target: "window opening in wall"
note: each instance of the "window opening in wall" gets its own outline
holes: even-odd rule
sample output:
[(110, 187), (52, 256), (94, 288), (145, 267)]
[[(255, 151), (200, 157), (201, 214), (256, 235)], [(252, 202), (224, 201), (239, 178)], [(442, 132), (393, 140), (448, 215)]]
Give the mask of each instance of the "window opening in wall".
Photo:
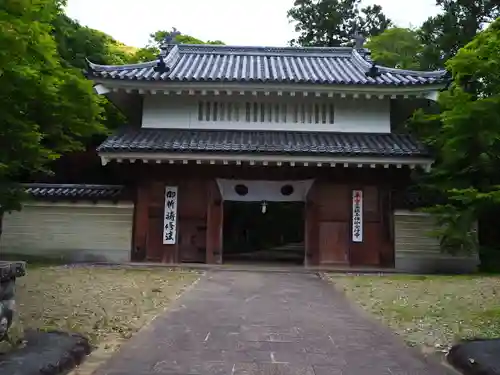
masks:
[(211, 102), (206, 102), (205, 109), (206, 107), (206, 111), (205, 116), (206, 121), (210, 121), (211, 104)]
[(251, 115), (250, 117), (251, 109), (251, 105), (248, 101), (246, 104), (245, 120), (246, 122), (250, 122), (250, 121)]
[(212, 121), (217, 121), (219, 120), (218, 111), (219, 106), (217, 102), (215, 102), (213, 103), (212, 114)]
[(243, 122), (263, 123), (267, 122), (274, 123), (330, 124), (334, 123), (334, 103), (277, 103), (256, 101), (240, 103), (234, 102), (204, 101), (198, 102), (198, 121), (215, 122)]
[(220, 121), (225, 121), (225, 103), (220, 103)]
[(233, 119), (232, 113), (233, 109), (233, 107), (232, 103), (228, 103), (228, 107), (227, 105), (228, 110), (228, 114), (227, 119), (228, 121), (232, 121)]
[(203, 106), (203, 102), (200, 102), (198, 105), (198, 121), (203, 121), (203, 115), (204, 111)]

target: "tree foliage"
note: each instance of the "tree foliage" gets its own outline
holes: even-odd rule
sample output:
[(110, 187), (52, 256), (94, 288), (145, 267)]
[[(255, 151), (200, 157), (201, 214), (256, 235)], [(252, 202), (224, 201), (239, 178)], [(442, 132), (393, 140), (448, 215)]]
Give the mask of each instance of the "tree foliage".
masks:
[(441, 7), (442, 12), (434, 17), (430, 17), (422, 26), (419, 32), (419, 37), (424, 47), (422, 54), (422, 61), (424, 69), (438, 69), (443, 68), (448, 60), (452, 57), (456, 55), (458, 51), (474, 38), (477, 33), (500, 16), (500, 2), (497, 0), (436, 0), (436, 4)]
[(479, 237), (481, 241), (482, 220), (494, 213), (497, 217), (500, 203), (500, 127), (500, 18), (486, 30), (480, 33), (453, 58), (448, 61), (447, 68), (452, 73), (453, 81), (449, 90), (439, 97), (440, 114), (427, 115), (421, 111), (415, 114), (412, 126), (436, 150), (438, 157), (432, 172), (422, 180), (429, 188), (444, 192), (448, 197), (448, 204), (435, 207), (430, 210), (437, 214), (444, 226), (441, 235), (443, 249), (456, 248), (460, 242), (462, 250), (475, 250), (466, 248), (474, 244), (470, 241), (471, 233), (475, 233), (475, 223), (479, 221)]
[(417, 70), (421, 68), (420, 59), (424, 46), (419, 41), (417, 31), (411, 29), (394, 27), (387, 29), (379, 35), (374, 36), (366, 43), (366, 47), (372, 51), (371, 57), (379, 64), (389, 67), (405, 69), (412, 69)]
[(378, 5), (369, 6), (361, 8), (360, 5), (361, 0), (296, 0), (293, 7), (288, 12), (288, 17), (295, 25), (295, 29), (299, 34), (298, 38), (289, 42), (293, 45), (312, 46), (343, 46), (352, 45), (352, 39), (356, 32), (362, 33), (365, 37), (369, 37), (378, 35), (391, 26), (391, 20), (386, 17), (382, 11), (382, 8)]
[(60, 57), (53, 35), (53, 27), (52, 23), (61, 11), (61, 3), (51, 0), (20, 0), (16, 1), (3, 1), (0, 10), (0, 110), (3, 120), (0, 124), (0, 207), (3, 212), (17, 207), (18, 197), (12, 195), (11, 184), (22, 174), (44, 169), (48, 162), (56, 158), (62, 153), (72, 151), (82, 146), (81, 140), (96, 133), (104, 131), (101, 121), (101, 108), (92, 90), (92, 84), (84, 78), (78, 70), (64, 63)]

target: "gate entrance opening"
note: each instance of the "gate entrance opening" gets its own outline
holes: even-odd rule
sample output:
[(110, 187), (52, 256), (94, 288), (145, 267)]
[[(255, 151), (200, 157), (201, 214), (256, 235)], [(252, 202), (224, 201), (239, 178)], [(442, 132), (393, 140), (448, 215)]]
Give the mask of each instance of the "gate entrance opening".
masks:
[(305, 253), (304, 243), (305, 229), (305, 202), (265, 202), (224, 201), (223, 255), (223, 262), (249, 262), (274, 263), (300, 265), (304, 263)]

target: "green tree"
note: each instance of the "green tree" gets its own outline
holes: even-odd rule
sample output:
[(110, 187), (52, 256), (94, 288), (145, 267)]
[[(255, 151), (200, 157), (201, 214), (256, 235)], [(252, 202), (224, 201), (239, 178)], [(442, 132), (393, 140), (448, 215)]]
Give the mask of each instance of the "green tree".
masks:
[(439, 69), (444, 67), (446, 62), (452, 57), (463, 47), (474, 38), (477, 33), (500, 16), (500, 4), (498, 0), (436, 0), (436, 4), (442, 8), (442, 12), (436, 16), (429, 18), (422, 26), (419, 32), (420, 41), (424, 46), (422, 61), (425, 69)]
[(61, 12), (51, 22), (53, 29), (53, 35), (56, 42), (58, 52), (64, 64), (73, 67), (81, 69), (86, 69), (86, 59), (99, 64), (125, 64), (130, 60), (131, 54), (126, 48), (126, 46), (118, 42), (108, 35), (100, 31), (88, 27), (82, 26), (76, 21), (70, 18), (65, 14)]
[(372, 51), (371, 56), (377, 63), (388, 67), (419, 70), (421, 68), (420, 63), (420, 57), (423, 50), (423, 46), (420, 42), (416, 31), (406, 28), (389, 28), (379, 35), (371, 37), (365, 46)]
[(419, 111), (415, 114), (412, 126), (436, 152), (437, 160), (430, 174), (424, 176), (423, 182), (431, 189), (446, 194), (449, 203), (431, 209), (438, 217), (443, 227), (439, 234), (443, 248), (448, 251), (469, 250), (476, 249), (475, 234), (475, 222), (479, 221), (479, 242), (483, 245), (498, 244), (499, 236), (496, 221), (500, 212), (500, 128), (500, 18), (480, 33), (446, 64), (448, 70), (452, 73), (453, 81), (449, 90), (441, 94), (439, 99), (440, 113), (431, 115)]
[(61, 3), (51, 0), (20, 0), (16, 1), (3, 1), (0, 10), (0, 112), (3, 118), (0, 127), (0, 213), (19, 208), (19, 196), (16, 189), (12, 189), (12, 184), (17, 181), (21, 175), (46, 169), (48, 162), (58, 157), (61, 153), (73, 151), (83, 146), (81, 140), (105, 129), (101, 124), (101, 109), (92, 90), (92, 84), (83, 77), (80, 71), (62, 63), (52, 33), (52, 23), (61, 11)]
[(295, 0), (294, 5), (288, 12), (289, 20), (295, 24), (295, 31), (299, 33), (298, 38), (290, 41), (291, 45), (312, 46), (343, 46), (352, 45), (353, 37), (357, 31), (368, 38), (369, 37), (378, 35), (392, 25), (391, 20), (386, 17), (379, 5), (375, 5), (362, 8), (360, 6), (361, 0)]
[[(80, 72), (87, 70), (87, 59), (98, 64), (125, 64), (131, 62), (134, 52), (121, 43), (101, 31), (80, 25), (78, 22), (68, 17), (63, 12), (59, 12), (52, 20), (53, 34), (61, 61), (64, 66), (75, 68)], [(103, 96), (96, 96), (95, 99), (99, 104), (103, 111), (102, 122), (106, 129), (115, 129), (125, 124), (127, 120), (121, 112), (110, 102)], [(101, 141), (103, 137), (97, 137), (97, 142)], [(81, 72), (77, 75), (81, 77)]]

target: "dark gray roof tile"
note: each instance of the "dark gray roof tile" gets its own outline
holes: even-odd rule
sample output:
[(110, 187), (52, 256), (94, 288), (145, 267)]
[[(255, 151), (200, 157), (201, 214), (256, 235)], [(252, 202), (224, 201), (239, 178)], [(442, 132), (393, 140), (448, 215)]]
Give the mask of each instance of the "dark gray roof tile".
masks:
[(423, 72), (387, 68), (379, 66), (380, 75), (374, 78), (366, 75), (373, 63), (356, 49), (341, 47), (288, 47), (284, 48), (266, 47), (249, 47), (206, 45), (192, 45), (183, 44), (172, 47), (164, 60), (170, 71), (162, 73), (155, 71), (158, 61), (118, 66), (97, 65), (89, 62), (89, 76), (108, 79), (151, 81), (200, 82), (294, 83), (350, 85), (393, 85), (404, 86), (442, 83), (445, 75), (445, 71)]
[(312, 155), (372, 156), (429, 156), (427, 149), (409, 135), (393, 134), (310, 132), (263, 131), (227, 130), (151, 129), (124, 129), (111, 136), (98, 148), (98, 152), (104, 153), (123, 152), (165, 152), (180, 153), (184, 152), (199, 153), (252, 153)]
[(76, 200), (80, 199), (97, 200), (115, 200), (123, 198), (124, 188), (123, 186), (113, 185), (97, 185), (75, 184), (55, 184), (34, 183), (23, 185), (25, 192), (36, 198), (43, 199), (61, 199)]

